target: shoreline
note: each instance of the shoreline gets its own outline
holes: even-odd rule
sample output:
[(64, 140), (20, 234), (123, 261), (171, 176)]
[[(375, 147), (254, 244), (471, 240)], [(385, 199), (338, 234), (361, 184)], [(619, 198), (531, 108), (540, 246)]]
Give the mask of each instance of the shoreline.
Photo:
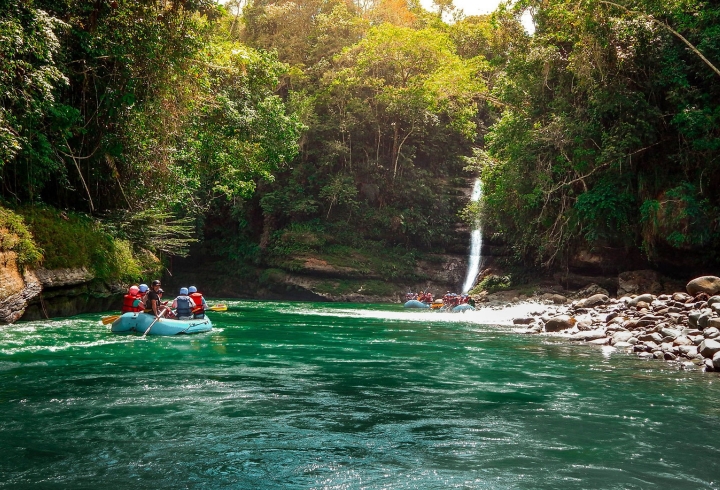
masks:
[[(567, 304), (556, 304), (550, 299), (527, 300), (505, 303), (504, 309), (511, 308), (506, 312), (504, 324), (509, 320), (516, 334), (549, 334), (575, 342), (583, 342), (600, 346), (611, 346), (618, 350), (633, 353), (644, 359), (656, 359), (675, 364), (681, 369), (698, 369), (708, 372), (720, 372), (720, 294), (720, 278), (708, 276), (688, 282), (688, 292), (654, 295), (649, 293), (612, 298), (602, 292)], [(717, 285), (698, 290), (693, 284), (701, 279)], [(475, 311), (494, 310), (498, 306), (485, 306), (480, 303)]]

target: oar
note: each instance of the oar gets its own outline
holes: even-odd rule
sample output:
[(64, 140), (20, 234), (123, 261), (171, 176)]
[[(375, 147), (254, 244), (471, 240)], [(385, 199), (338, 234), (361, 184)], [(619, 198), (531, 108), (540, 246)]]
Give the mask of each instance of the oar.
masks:
[(158, 317), (156, 317), (142, 336), (142, 338), (146, 337), (146, 336), (150, 331), (153, 326), (167, 311), (167, 309), (163, 309)]
[(112, 315), (114, 316), (110, 316), (102, 318), (102, 321), (101, 319), (103, 325), (108, 325), (106, 324), (112, 323), (121, 317), (121, 315)]
[(208, 309), (212, 311), (219, 311), (217, 312), (227, 311), (227, 305), (223, 304), (217, 304), (219, 305), (214, 305), (207, 308)]

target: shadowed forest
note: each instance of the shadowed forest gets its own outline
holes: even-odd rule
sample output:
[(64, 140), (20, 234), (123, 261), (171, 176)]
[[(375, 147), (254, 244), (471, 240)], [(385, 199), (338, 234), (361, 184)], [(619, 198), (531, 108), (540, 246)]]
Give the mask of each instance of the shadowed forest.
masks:
[[(299, 255), (350, 257), (356, 253), (378, 257), (383, 278), (393, 279), (424, 253), (444, 253), (466, 245), (467, 236), (458, 237), (458, 221), (480, 218), (487, 237), (504, 245), (507, 265), (551, 269), (562, 269), (581, 251), (625, 257), (674, 271), (687, 267), (716, 266), (720, 260), (720, 170), (720, 6), (700, 0), (521, 0), (485, 16), (466, 16), (446, 0), (436, 0), (431, 12), (414, 0), (176, 1), (0, 0), (0, 226), (18, 239), (0, 240), (0, 250), (15, 251), (22, 265), (73, 266), (72, 260), (91, 262), (108, 278), (135, 280), (157, 265), (148, 256), (212, 257), (237, 271), (250, 266), (291, 268)], [(482, 178), (483, 200), (466, 207), (473, 178)], [(524, 13), (531, 14), (536, 31), (527, 33), (519, 20)], [(102, 245), (100, 252), (81, 247), (83, 241)]]

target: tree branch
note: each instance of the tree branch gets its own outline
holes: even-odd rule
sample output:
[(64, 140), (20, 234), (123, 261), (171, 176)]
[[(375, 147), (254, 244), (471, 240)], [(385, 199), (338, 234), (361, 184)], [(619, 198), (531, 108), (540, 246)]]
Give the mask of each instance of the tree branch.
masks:
[(711, 63), (697, 48), (678, 32), (669, 26), (666, 22), (662, 22), (649, 15), (642, 12), (632, 10), (622, 5), (606, 0), (599, 0), (599, 3), (616, 7), (626, 11), (626, 12), (639, 15), (663, 27), (668, 30), (682, 41), (697, 55), (717, 74), (720, 76), (720, 70)]

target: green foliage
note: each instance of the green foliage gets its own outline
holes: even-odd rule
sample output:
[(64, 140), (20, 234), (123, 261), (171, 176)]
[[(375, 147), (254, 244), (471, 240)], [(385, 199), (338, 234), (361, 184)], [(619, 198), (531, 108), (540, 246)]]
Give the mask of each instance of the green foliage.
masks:
[(4, 207), (0, 207), (0, 252), (14, 252), (17, 256), (17, 264), (20, 269), (37, 266), (43, 261), (43, 250), (36, 245), (32, 235), (22, 216)]
[(75, 268), (86, 267), (92, 271), (96, 278), (108, 281), (137, 281), (145, 271), (144, 267), (146, 260), (139, 261), (134, 256), (131, 245), (128, 241), (116, 239), (102, 231), (99, 224), (86, 216), (74, 213), (59, 212), (49, 208), (27, 207), (18, 210), (27, 222), (37, 245), (44, 249), (44, 260), (42, 266), (48, 269)]
[(478, 294), (482, 292), (494, 293), (495, 292), (508, 290), (514, 288), (512, 275), (500, 275), (490, 274), (483, 278), (470, 292), (470, 294)]
[[(585, 0), (579, 4), (563, 0), (541, 1), (530, 0), (519, 3), (517, 9), (532, 8), (537, 28), (535, 35), (509, 49), (495, 76), (493, 95), (503, 104), (500, 116), (487, 135), (484, 151), (477, 151), (470, 165), (481, 172), (485, 194), (479, 211), (488, 232), (501, 234), (512, 244), (516, 259), (527, 264), (561, 265), (577, 250), (598, 247), (639, 247), (653, 260), (678, 249), (689, 250), (720, 245), (717, 222), (720, 202), (709, 190), (719, 185), (717, 137), (720, 133), (718, 75), (669, 28), (681, 32), (707, 55), (720, 52), (716, 23), (720, 10), (694, 1), (666, 3), (639, 1), (625, 8), (594, 0)], [(456, 38), (467, 46), (482, 46), (482, 32), (475, 42), (464, 25)]]

